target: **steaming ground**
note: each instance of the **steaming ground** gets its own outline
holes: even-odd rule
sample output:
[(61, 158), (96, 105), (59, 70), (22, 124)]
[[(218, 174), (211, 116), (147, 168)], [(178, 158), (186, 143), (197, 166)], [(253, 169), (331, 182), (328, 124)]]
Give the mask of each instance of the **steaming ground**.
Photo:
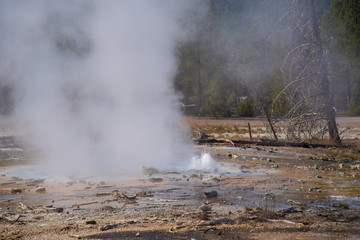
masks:
[[(22, 166), (10, 167), (3, 172), (9, 175), (25, 179), (45, 179), (49, 182), (66, 182), (72, 180), (98, 180), (131, 179), (136, 179), (140, 176), (144, 176), (156, 174), (161, 174), (174, 172), (191, 173), (198, 173), (204, 175), (218, 176), (226, 174), (228, 166), (224, 163), (220, 165), (215, 161), (209, 153), (201, 153), (203, 154), (193, 156), (190, 161), (183, 161), (188, 165), (180, 164), (169, 166), (164, 166), (161, 168), (157, 168), (146, 166), (141, 166), (135, 171), (120, 171), (107, 176), (95, 174), (92, 175), (83, 173), (84, 174), (79, 174), (78, 172), (75, 174), (70, 171), (65, 173), (61, 170), (49, 170), (52, 166), (48, 163), (24, 165)], [(233, 174), (241, 174), (241, 170), (237, 172), (232, 169)]]
[(187, 128), (179, 124), (180, 114), (176, 106), (177, 100), (170, 81), (175, 71), (174, 49), (177, 41), (185, 35), (178, 22), (188, 2), (184, 1), (82, 1), (6, 1), (0, 2), (0, 34), (2, 38), (0, 45), (0, 80), (14, 89), (15, 110), (13, 114), (21, 131), (26, 132), (26, 139), (31, 146), (48, 165), (47, 172), (51, 172), (107, 175), (125, 171), (137, 171), (141, 166), (164, 167), (179, 162), (189, 162), (191, 158), (191, 150), (182, 134)]

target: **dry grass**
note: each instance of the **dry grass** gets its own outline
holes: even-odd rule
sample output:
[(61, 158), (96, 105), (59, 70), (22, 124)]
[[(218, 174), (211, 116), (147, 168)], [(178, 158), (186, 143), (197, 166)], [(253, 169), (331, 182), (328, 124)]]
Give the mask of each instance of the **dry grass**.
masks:
[[(250, 123), (252, 135), (254, 140), (262, 138), (272, 138), (272, 135), (265, 119), (261, 118), (252, 118), (230, 119), (200, 118), (185, 116), (184, 120), (187, 125), (190, 126), (192, 131), (196, 130), (214, 137), (221, 137), (236, 140), (249, 140), (250, 136), (249, 137), (248, 123)], [(352, 149), (360, 149), (360, 117), (338, 117), (337, 120), (339, 131), (344, 144), (351, 146)], [(279, 122), (275, 127), (279, 140), (292, 141), (286, 138), (285, 129), (286, 122)], [(306, 140), (308, 141), (317, 143), (332, 144), (326, 136), (324, 139), (318, 139)], [(193, 137), (197, 137), (197, 134), (193, 132)], [(356, 151), (355, 155), (357, 155)]]
[(355, 148), (354, 150), (354, 148), (344, 152), (345, 151), (338, 152), (340, 151), (332, 151), (328, 153), (328, 156), (331, 157), (342, 159), (360, 160), (360, 152), (359, 150)]
[(191, 130), (197, 130), (202, 132), (206, 134), (216, 134), (221, 137), (226, 137), (227, 134), (233, 134), (232, 139), (241, 138), (246, 137), (247, 139), (249, 134), (248, 127), (248, 123), (250, 123), (251, 127), (252, 134), (267, 134), (266, 126), (265, 122), (261, 119), (257, 119), (253, 118), (249, 119), (220, 119), (204, 118), (188, 117), (188, 116), (184, 118), (186, 123), (193, 129)]
[(248, 125), (249, 121), (251, 125), (253, 127), (265, 127), (265, 123), (264, 120), (255, 118), (243, 119), (221, 119), (203, 118), (191, 117), (187, 116), (186, 115), (185, 120), (191, 127), (196, 128), (208, 128), (221, 127), (219, 126), (226, 128), (246, 128), (247, 130)]

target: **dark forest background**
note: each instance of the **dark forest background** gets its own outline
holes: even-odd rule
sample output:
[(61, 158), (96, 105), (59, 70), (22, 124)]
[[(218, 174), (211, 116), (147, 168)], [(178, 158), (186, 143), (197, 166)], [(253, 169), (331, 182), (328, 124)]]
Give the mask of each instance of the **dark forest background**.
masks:
[[(192, 8), (189, 12), (189, 18), (193, 21), (183, 24), (192, 29), (190, 40), (181, 42), (176, 51), (178, 62), (178, 70), (174, 80), (175, 89), (180, 95), (183, 110), (187, 114), (197, 116), (220, 116), (224, 117), (241, 116), (251, 117), (267, 113), (275, 117), (286, 116), (296, 103), (298, 104), (301, 98), (294, 99), (295, 95), (305, 95), (319, 84), (310, 76), (319, 72), (307, 66), (312, 62), (316, 62), (312, 54), (313, 48), (307, 47), (317, 41), (314, 37), (314, 28), (311, 24), (311, 3), (306, 0), (255, 0), (208, 0), (206, 12), (202, 6)], [(360, 116), (360, 0), (315, 0), (315, 11), (318, 23), (322, 45), (322, 61), (327, 67), (326, 76), (329, 80), (330, 86), (328, 90), (333, 100), (337, 112)], [(312, 95), (321, 95), (321, 92), (313, 92)], [(295, 86), (300, 89), (290, 91)], [(309, 79), (303, 81), (300, 77)], [(318, 105), (325, 104), (318, 101)]]
[[(325, 90), (313, 91), (320, 84), (314, 77), (321, 67), (327, 65), (326, 77), (331, 85), (326, 90), (330, 94), (337, 112), (360, 116), (360, 0), (315, 0), (315, 11), (320, 31), (322, 58), (314, 60), (314, 50), (311, 46), (319, 43), (311, 23), (311, 0), (207, 0), (205, 1), (194, 1), (182, 22), (185, 29), (190, 32), (185, 41), (180, 41), (175, 51), (178, 68), (173, 80), (175, 90), (179, 94), (182, 108), (185, 114), (197, 116), (235, 117), (240, 116), (250, 117), (267, 114), (276, 117), (287, 117), (295, 111), (310, 112), (305, 106), (310, 100), (318, 106), (325, 103), (323, 98), (313, 96), (321, 96)], [(13, 110), (12, 85), (0, 83), (0, 113), (7, 114)], [(317, 62), (320, 68), (310, 65)]]

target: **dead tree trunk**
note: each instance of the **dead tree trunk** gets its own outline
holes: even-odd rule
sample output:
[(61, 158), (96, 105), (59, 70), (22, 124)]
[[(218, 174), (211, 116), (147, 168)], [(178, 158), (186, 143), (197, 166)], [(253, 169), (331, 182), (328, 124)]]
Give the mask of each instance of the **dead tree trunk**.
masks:
[(329, 134), (332, 141), (337, 144), (341, 144), (341, 140), (339, 134), (336, 123), (335, 115), (335, 111), (333, 102), (333, 98), (331, 92), (329, 79), (327, 75), (327, 69), (326, 60), (324, 56), (324, 52), (322, 43), (318, 21), (316, 14), (316, 12), (314, 0), (309, 0), (310, 2), (311, 19), (311, 23), (317, 47), (317, 59), (320, 65), (319, 77), (322, 85), (323, 94), (324, 98), (324, 111), (327, 122)]
[(202, 114), (202, 90), (201, 73), (201, 66), (200, 49), (200, 37), (198, 37), (197, 44), (197, 65), (198, 85), (198, 115), (201, 116)]

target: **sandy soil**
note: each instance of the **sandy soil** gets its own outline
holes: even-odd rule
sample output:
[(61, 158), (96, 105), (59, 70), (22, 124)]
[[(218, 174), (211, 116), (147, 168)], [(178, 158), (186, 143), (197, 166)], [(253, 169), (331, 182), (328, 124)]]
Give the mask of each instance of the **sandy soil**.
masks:
[(144, 174), (140, 176), (113, 176), (104, 180), (91, 178), (74, 178), (64, 181), (36, 178), (29, 179), (16, 174), (18, 169), (33, 167), (22, 160), (27, 157), (10, 138), (1, 145), (8, 147), (2, 158), (0, 168), (0, 239), (360, 239), (360, 163), (357, 150), (347, 148), (325, 149), (312, 149), (281, 147), (261, 147), (254, 145), (246, 145), (235, 148), (227, 145), (217, 146), (200, 146), (196, 148), (197, 154), (210, 153), (218, 166), (218, 171), (199, 171), (159, 172), (154, 169), (145, 169)]

